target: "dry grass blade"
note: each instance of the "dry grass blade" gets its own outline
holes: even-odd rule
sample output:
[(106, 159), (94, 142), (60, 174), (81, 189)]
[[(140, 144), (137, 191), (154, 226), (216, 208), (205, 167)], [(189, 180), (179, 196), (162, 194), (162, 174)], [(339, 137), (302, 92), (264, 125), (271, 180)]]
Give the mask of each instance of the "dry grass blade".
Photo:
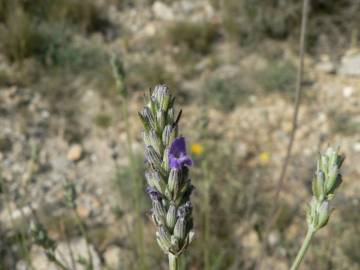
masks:
[(297, 76), (296, 86), (295, 99), (294, 111), (292, 121), (292, 128), (289, 143), (287, 147), (287, 151), (281, 171), (280, 175), (278, 179), (275, 193), (273, 202), (273, 206), (270, 213), (270, 220), (265, 227), (263, 241), (261, 248), (261, 254), (256, 265), (255, 269), (260, 269), (263, 258), (265, 254), (266, 240), (269, 233), (276, 221), (280, 211), (279, 203), (280, 195), (284, 185), (286, 178), (286, 174), (289, 163), (291, 158), (292, 150), (296, 133), (298, 126), (298, 116), (300, 107), (302, 92), (302, 85), (304, 70), (304, 60), (306, 41), (306, 32), (308, 17), (308, 12), (309, 0), (303, 0), (302, 21), (300, 39), (299, 66)]

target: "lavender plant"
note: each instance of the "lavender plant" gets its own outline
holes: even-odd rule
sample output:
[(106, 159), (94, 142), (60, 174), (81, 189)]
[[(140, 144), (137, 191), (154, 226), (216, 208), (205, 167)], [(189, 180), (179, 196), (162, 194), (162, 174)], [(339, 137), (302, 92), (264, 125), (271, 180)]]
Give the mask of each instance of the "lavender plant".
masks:
[(163, 252), (168, 255), (169, 265), (170, 270), (179, 270), (179, 258), (193, 239), (194, 235), (192, 213), (192, 205), (190, 201), (190, 196), (194, 187), (191, 183), (189, 176), (189, 168), (193, 163), (191, 158), (187, 155), (185, 138), (178, 135), (178, 125), (181, 115), (181, 109), (176, 117), (174, 105), (175, 98), (172, 97), (167, 87), (163, 85), (157, 85), (150, 94), (149, 102), (139, 114), (144, 127), (143, 136), (143, 140), (145, 144), (145, 151), (147, 167), (145, 175), (147, 180), (148, 186), (146, 190), (152, 202), (152, 219), (156, 227), (156, 239)]
[(339, 149), (329, 147), (325, 153), (320, 155), (317, 163), (317, 167), (314, 178), (312, 182), (312, 188), (313, 196), (311, 201), (308, 206), (306, 213), (308, 229), (305, 239), (299, 251), (291, 268), (291, 270), (297, 270), (301, 263), (310, 244), (313, 237), (318, 230), (326, 226), (329, 220), (331, 212), (330, 203), (334, 196), (334, 192), (338, 188), (342, 181), (342, 177), (340, 172), (340, 168), (344, 160), (344, 156), (339, 154)]

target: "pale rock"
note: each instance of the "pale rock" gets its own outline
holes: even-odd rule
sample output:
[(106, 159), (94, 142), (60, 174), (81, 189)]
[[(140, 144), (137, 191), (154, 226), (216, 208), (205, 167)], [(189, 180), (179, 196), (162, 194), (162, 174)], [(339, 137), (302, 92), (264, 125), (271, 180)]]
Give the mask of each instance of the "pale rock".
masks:
[(119, 247), (115, 246), (111, 246), (107, 248), (103, 255), (106, 265), (107, 266), (113, 269), (119, 269), (121, 257), (121, 250)]
[(99, 211), (101, 204), (99, 200), (94, 196), (89, 194), (82, 194), (77, 200), (77, 211), (80, 217), (84, 219), (89, 217), (92, 213), (97, 212)]
[(348, 53), (342, 58), (341, 65), (339, 71), (340, 74), (344, 75), (355, 76), (359, 76), (360, 74), (360, 52), (350, 52), (352, 53)]
[(236, 146), (235, 151), (236, 155), (240, 157), (241, 158), (245, 158), (248, 153), (248, 145), (244, 143), (238, 143)]
[(80, 144), (76, 144), (72, 146), (71, 146), (67, 154), (67, 159), (70, 161), (78, 161), (82, 156), (83, 150), (81, 145)]
[(271, 246), (275, 246), (279, 243), (280, 239), (280, 237), (279, 232), (275, 231), (274, 231), (270, 233), (268, 237), (268, 242)]
[(261, 246), (257, 233), (253, 230), (251, 231), (242, 237), (242, 243), (245, 250), (247, 251), (249, 257), (254, 258), (258, 256), (261, 248)]
[(110, 268), (111, 269), (124, 270), (131, 269), (132, 262), (134, 258), (133, 257), (132, 252), (128, 249), (124, 249), (114, 245), (112, 245), (107, 248), (103, 254), (103, 256), (106, 266)]
[(316, 64), (315, 68), (319, 71), (325, 73), (334, 73), (336, 70), (336, 68), (334, 64), (331, 60), (329, 56), (327, 55), (322, 55), (320, 59), (320, 62)]
[(262, 262), (263, 269), (273, 269), (282, 270), (286, 270), (288, 269), (288, 265), (286, 264), (284, 260), (282, 260), (278, 259), (273, 256), (274, 257), (268, 257), (263, 259)]
[(353, 94), (354, 92), (354, 88), (350, 86), (347, 86), (343, 88), (343, 96), (346, 98), (350, 98)]
[(169, 6), (164, 3), (160, 1), (157, 1), (153, 4), (152, 9), (154, 14), (156, 18), (166, 21), (170, 21), (174, 20), (174, 14), (172, 10)]
[(155, 25), (150, 23), (151, 24), (147, 24), (144, 29), (144, 32), (147, 36), (151, 37), (155, 35), (156, 33), (156, 29)]
[(355, 143), (353, 147), (354, 151), (359, 152), (360, 152), (360, 142), (356, 142), (358, 143)]

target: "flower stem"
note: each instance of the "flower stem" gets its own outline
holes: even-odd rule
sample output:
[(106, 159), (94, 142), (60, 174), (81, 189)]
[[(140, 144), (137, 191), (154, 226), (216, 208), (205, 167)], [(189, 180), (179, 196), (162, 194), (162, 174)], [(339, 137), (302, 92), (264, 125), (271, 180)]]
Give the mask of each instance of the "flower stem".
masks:
[(315, 233), (315, 230), (311, 228), (309, 228), (307, 232), (306, 236), (300, 249), (292, 265), (290, 270), (297, 270), (299, 267), (304, 257), (307, 250), (310, 245), (312, 239)]
[(178, 270), (180, 269), (179, 264), (179, 258), (176, 256), (170, 253), (168, 254), (169, 264), (169, 270)]

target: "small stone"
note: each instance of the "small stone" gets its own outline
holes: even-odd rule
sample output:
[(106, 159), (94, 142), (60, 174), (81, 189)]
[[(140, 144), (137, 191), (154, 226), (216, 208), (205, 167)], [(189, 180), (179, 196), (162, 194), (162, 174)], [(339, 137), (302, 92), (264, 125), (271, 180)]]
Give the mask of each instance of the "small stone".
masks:
[(239, 143), (235, 146), (235, 151), (236, 155), (240, 157), (241, 158), (245, 158), (247, 155), (249, 151), (248, 146), (247, 144), (241, 142)]
[(348, 53), (342, 58), (341, 65), (339, 71), (339, 73), (343, 75), (354, 76), (359, 76), (360, 74), (360, 52), (350, 52), (352, 53)]
[(160, 1), (157, 1), (153, 4), (152, 9), (156, 18), (163, 20), (168, 21), (174, 20), (174, 14), (172, 10), (169, 6), (164, 3)]
[(280, 237), (279, 233), (275, 231), (273, 232), (271, 232), (268, 237), (268, 242), (271, 246), (275, 246), (279, 243)]
[(119, 269), (120, 264), (121, 250), (119, 247), (115, 246), (109, 246), (104, 253), (104, 258), (106, 265), (107, 266), (113, 269)]
[(249, 257), (254, 258), (255, 258), (259, 255), (260, 249), (260, 242), (257, 233), (253, 230), (251, 231), (245, 235), (244, 235), (242, 240), (243, 246), (247, 253)]
[(77, 211), (80, 217), (84, 219), (89, 218), (90, 215), (99, 212), (101, 205), (100, 201), (94, 196), (89, 194), (81, 194), (77, 201)]
[(83, 150), (81, 145), (77, 144), (71, 146), (67, 154), (67, 159), (70, 161), (77, 161), (81, 159)]
[(317, 63), (315, 67), (316, 69), (317, 70), (324, 73), (328, 73), (330, 74), (335, 73), (335, 66), (332, 62), (328, 61), (322, 61), (318, 63)]
[(151, 37), (155, 35), (157, 30), (156, 29), (155, 25), (150, 23), (151, 24), (147, 24), (144, 29), (144, 33), (147, 34), (145, 35)]
[(350, 86), (347, 86), (343, 88), (343, 96), (346, 98), (350, 98), (352, 95), (354, 91), (354, 88)]
[(359, 152), (360, 152), (360, 142), (356, 142), (358, 143), (355, 143), (353, 147), (354, 151)]

